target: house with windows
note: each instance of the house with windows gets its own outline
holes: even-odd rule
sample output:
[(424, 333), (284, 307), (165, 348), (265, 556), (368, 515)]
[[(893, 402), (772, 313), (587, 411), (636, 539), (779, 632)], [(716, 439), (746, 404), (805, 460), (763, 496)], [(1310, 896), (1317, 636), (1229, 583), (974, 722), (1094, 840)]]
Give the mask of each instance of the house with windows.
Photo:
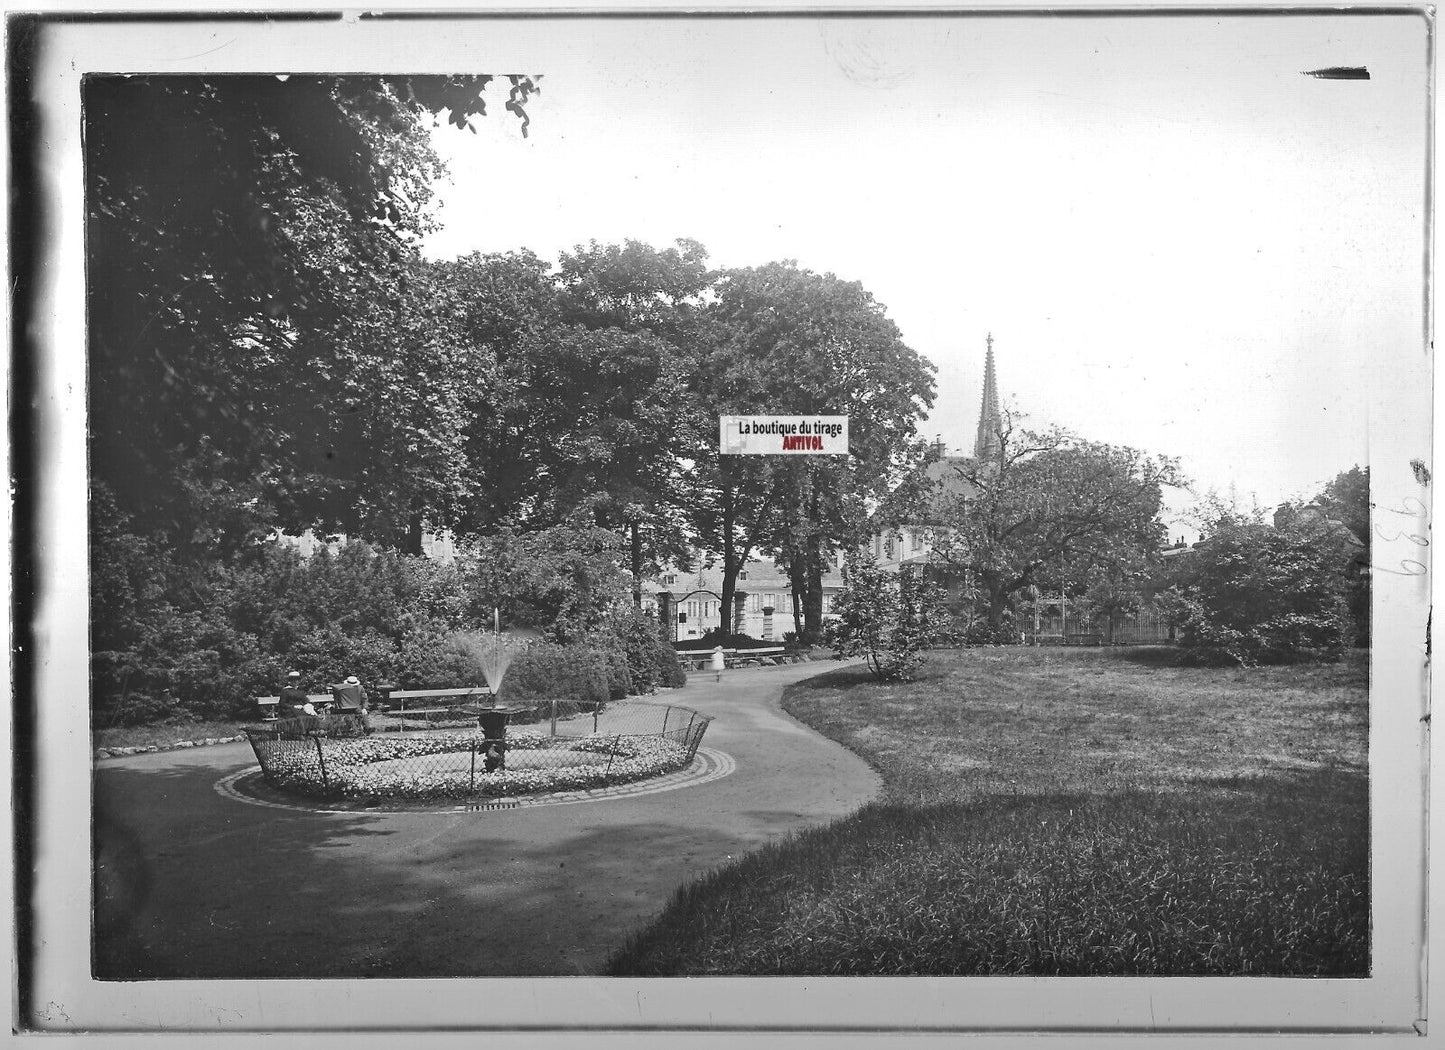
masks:
[[(724, 624), (722, 601), (723, 572), (720, 566), (704, 566), (692, 572), (669, 571), (656, 578), (643, 581), (643, 608), (668, 624), (674, 641), (697, 639)], [(761, 640), (781, 642), (786, 632), (794, 631), (791, 585), (787, 575), (771, 561), (750, 560), (738, 576), (732, 611), (727, 619), (731, 633), (742, 633)], [(834, 605), (843, 588), (841, 555), (823, 577), (823, 617), (834, 615)]]

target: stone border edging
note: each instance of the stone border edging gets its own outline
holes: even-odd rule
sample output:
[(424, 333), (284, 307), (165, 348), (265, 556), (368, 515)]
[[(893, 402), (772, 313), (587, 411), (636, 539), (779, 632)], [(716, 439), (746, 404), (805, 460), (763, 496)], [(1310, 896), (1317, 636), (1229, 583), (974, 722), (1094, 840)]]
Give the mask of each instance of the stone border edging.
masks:
[(251, 767), (228, 775), (215, 783), (214, 788), (223, 797), (258, 806), (312, 814), (357, 816), (373, 815), (460, 816), (548, 806), (628, 798), (664, 792), (711, 782), (730, 775), (737, 770), (737, 763), (728, 753), (700, 746), (694, 760), (686, 768), (669, 774), (602, 788), (500, 798), (483, 798), (474, 802), (458, 804), (456, 799), (439, 800), (434, 808), (388, 808), (381, 806), (358, 809), (330, 809), (320, 805), (308, 805), (302, 802), (292, 803), (260, 798), (240, 790), (235, 785), (243, 778), (259, 774), (259, 767)]
[(182, 741), (171, 744), (96, 748), (93, 753), (93, 758), (98, 759), (126, 756), (143, 753), (155, 753), (190, 748), (246, 741), (245, 734), (232, 736), (208, 738), (192, 741)]

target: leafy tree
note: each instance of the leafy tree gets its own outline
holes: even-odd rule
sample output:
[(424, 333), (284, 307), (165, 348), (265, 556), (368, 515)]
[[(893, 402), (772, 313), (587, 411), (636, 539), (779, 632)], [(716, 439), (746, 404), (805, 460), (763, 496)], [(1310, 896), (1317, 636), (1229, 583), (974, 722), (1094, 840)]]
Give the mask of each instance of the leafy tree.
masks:
[(563, 309), (569, 320), (591, 329), (617, 328), (629, 331), (650, 331), (674, 344), (681, 344), (713, 276), (707, 265), (707, 251), (699, 242), (679, 238), (674, 247), (660, 250), (631, 238), (620, 245), (602, 245), (595, 241), (560, 256), (559, 279)]
[(551, 435), (545, 430), (554, 421), (537, 417), (533, 386), (535, 362), (548, 354), (549, 334), (561, 325), (556, 286), (549, 264), (528, 251), (486, 255), (477, 253), (435, 265), (448, 307), (450, 332), (461, 349), (461, 368), (469, 378), (463, 407), (462, 445), (471, 480), (454, 525), (461, 535), (486, 534), (504, 523), (540, 528), (552, 523), (539, 508), (546, 502), (546, 475), (542, 458)]
[[(908, 346), (882, 306), (859, 284), (805, 270), (790, 261), (721, 273), (707, 321), (698, 331), (699, 358), (693, 388), (708, 424), (695, 452), (696, 486), (689, 512), (700, 537), (723, 561), (722, 609), (731, 610), (738, 574), (754, 550), (776, 557), (793, 579), (795, 597), (803, 606), (805, 632), (816, 638), (822, 626), (822, 576), (838, 551), (856, 546), (864, 529), (866, 497), (882, 494), (901, 471), (904, 455), (919, 418), (933, 402), (933, 366)], [(851, 419), (849, 456), (796, 459), (719, 455), (716, 445), (717, 418), (723, 414), (847, 415)]]
[(1368, 547), (1370, 536), (1370, 468), (1356, 465), (1340, 473), (1328, 483), (1316, 499), (1317, 503), (1324, 508), (1331, 518), (1338, 520), (1348, 528)]
[(1166, 534), (1158, 520), (1163, 486), (1181, 483), (1175, 462), (1148, 456), (1134, 449), (1086, 441), (1057, 429), (1041, 433), (1019, 430), (1006, 413), (1000, 432), (1001, 446), (997, 457), (954, 462), (961, 484), (935, 500), (935, 520), (930, 530), (934, 555), (950, 573), (966, 578), (977, 591), (988, 623), (999, 626), (1011, 612), (1016, 594), (1041, 583), (1065, 561), (1077, 571), (1095, 567), (1126, 574), (1160, 549)]
[(626, 531), (635, 608), (641, 605), (641, 579), (668, 564), (685, 565), (692, 561), (693, 540), (684, 510), (688, 495), (685, 462), (701, 431), (708, 431), (688, 388), (694, 329), (713, 276), (706, 264), (707, 252), (699, 242), (684, 239), (662, 251), (635, 240), (604, 246), (594, 242), (560, 258), (559, 277), (562, 315), (607, 345), (626, 347), (599, 368), (574, 373), (573, 382), (591, 381), (600, 389), (579, 392), (585, 404), (605, 409), (607, 415), (588, 418), (592, 446), (600, 455), (572, 461), (566, 472), (571, 505), (590, 504), (602, 525)]
[[(375, 355), (344, 339), (353, 317), (369, 300), (387, 300), (426, 223), (427, 205), (440, 164), (426, 134), (430, 115), (443, 112), (460, 127), (481, 111), (488, 77), (217, 76), (91, 76), (84, 81), (92, 470), (110, 488), (134, 527), (201, 550), (238, 546), (259, 527), (310, 524), (283, 514), (304, 515), (306, 490), (316, 484), (318, 463), (297, 460), (297, 449), (330, 448), (327, 420), (350, 380), (366, 381), (356, 356)], [(517, 113), (536, 83), (513, 77), (509, 107)]]
[(621, 567), (623, 539), (615, 532), (584, 524), (556, 526), (527, 533), (506, 525), (490, 535), (476, 538), (467, 547), (464, 570), (470, 610), (477, 619), (490, 624), (493, 609), (499, 609), (504, 623), (537, 629), (552, 640), (562, 644), (578, 642), (605, 622), (609, 612), (626, 599), (629, 582)]
[(873, 675), (884, 681), (911, 681), (925, 661), (923, 650), (939, 640), (945, 620), (941, 589), (922, 571), (906, 566), (894, 574), (883, 570), (869, 559), (851, 553), (846, 568), (846, 586), (834, 608), (840, 617), (828, 625), (828, 640), (839, 656), (864, 656)]
[(1288, 503), (1277, 509), (1275, 524), (1296, 523), (1323, 532), (1336, 531), (1338, 524), (1349, 530), (1348, 539), (1360, 541), (1353, 558), (1358, 568), (1349, 574), (1349, 607), (1355, 626), (1355, 644), (1368, 647), (1370, 639), (1371, 592), (1369, 572), (1360, 570), (1371, 563), (1372, 533), (1370, 515), (1370, 470), (1356, 465), (1336, 475), (1308, 504)]
[(506, 519), (525, 529), (545, 528), (586, 515), (599, 526), (625, 533), (635, 581), (663, 561), (682, 561), (689, 552), (681, 515), (681, 454), (688, 446), (692, 415), (688, 401), (686, 356), (677, 343), (706, 275), (701, 247), (686, 241), (682, 250), (657, 251), (635, 241), (623, 247), (594, 245), (564, 257), (557, 276), (530, 253), (467, 258), (445, 265), (459, 342), (465, 345), (469, 372), (476, 378), (464, 428), (468, 458), (476, 465), (466, 513), (459, 518), (462, 531), (487, 531)]
[(482, 481), (467, 448), (468, 426), (478, 403), (493, 390), (491, 362), (475, 352), (458, 325), (448, 271), (414, 258), (368, 278), (373, 294), (358, 295), (354, 308), (324, 331), (313, 330), (304, 342), (318, 342), (330, 347), (308, 355), (314, 363), (331, 356), (338, 366), (316, 379), (316, 407), (282, 436), (278, 459), (301, 466), (293, 483), (272, 491), (283, 520), (397, 544), (410, 553), (420, 553), (423, 522), (435, 527), (456, 526)]
[(1195, 662), (1244, 664), (1335, 660), (1351, 638), (1347, 607), (1349, 547), (1332, 541), (1305, 523), (1287, 522), (1280, 528), (1265, 523), (1260, 514), (1223, 511), (1210, 524), (1206, 536), (1186, 555), (1175, 559), (1170, 572), (1170, 586), (1160, 601), (1179, 630), (1180, 646)]

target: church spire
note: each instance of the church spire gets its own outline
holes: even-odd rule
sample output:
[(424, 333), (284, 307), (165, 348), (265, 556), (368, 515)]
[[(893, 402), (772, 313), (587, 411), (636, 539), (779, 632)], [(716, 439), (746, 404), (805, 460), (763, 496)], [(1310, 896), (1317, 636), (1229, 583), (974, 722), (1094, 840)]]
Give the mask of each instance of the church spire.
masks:
[(974, 457), (980, 459), (990, 456), (996, 456), (1001, 451), (1000, 434), (1001, 424), (993, 348), (993, 339), (990, 331), (987, 337), (987, 349), (982, 400), (974, 451)]

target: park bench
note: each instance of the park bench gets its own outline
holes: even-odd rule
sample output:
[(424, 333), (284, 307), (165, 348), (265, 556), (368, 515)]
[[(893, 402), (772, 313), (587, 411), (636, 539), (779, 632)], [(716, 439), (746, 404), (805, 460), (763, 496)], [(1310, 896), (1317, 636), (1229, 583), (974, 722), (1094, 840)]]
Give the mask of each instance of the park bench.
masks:
[(1098, 633), (1077, 633), (1071, 632), (1065, 636), (1065, 645), (1077, 645), (1100, 646), (1103, 644), (1103, 635)]
[[(710, 669), (713, 652), (713, 648), (702, 650), (677, 650), (677, 658), (683, 662), (687, 669), (697, 671)], [(731, 662), (737, 650), (724, 648), (723, 652), (726, 665), (731, 666)]]
[[(493, 695), (492, 690), (487, 686), (444, 689), (422, 690), (391, 690), (384, 697), (386, 703), (393, 706), (389, 713), (399, 717), (407, 715), (417, 716), (441, 713)], [(449, 701), (445, 703), (406, 709), (407, 701), (434, 701), (438, 700)]]
[[(279, 717), (279, 708), (280, 698), (278, 694), (271, 696), (260, 696), (255, 698), (263, 721), (277, 721)], [(318, 711), (322, 711), (334, 703), (334, 697), (329, 693), (323, 694), (308, 694), (308, 700)]]
[[(712, 650), (688, 650), (680, 649), (676, 651), (677, 658), (690, 670), (701, 670), (709, 667), (712, 655)], [(730, 650), (724, 650), (725, 657)]]
[[(726, 667), (777, 665), (786, 662), (787, 649), (783, 646), (740, 649), (723, 648), (724, 662)], [(711, 669), (713, 649), (705, 650), (677, 650), (677, 656), (689, 670), (698, 671)]]
[(774, 647), (761, 647), (736, 650), (732, 666), (774, 666), (783, 664), (787, 658), (787, 649), (781, 645)]

